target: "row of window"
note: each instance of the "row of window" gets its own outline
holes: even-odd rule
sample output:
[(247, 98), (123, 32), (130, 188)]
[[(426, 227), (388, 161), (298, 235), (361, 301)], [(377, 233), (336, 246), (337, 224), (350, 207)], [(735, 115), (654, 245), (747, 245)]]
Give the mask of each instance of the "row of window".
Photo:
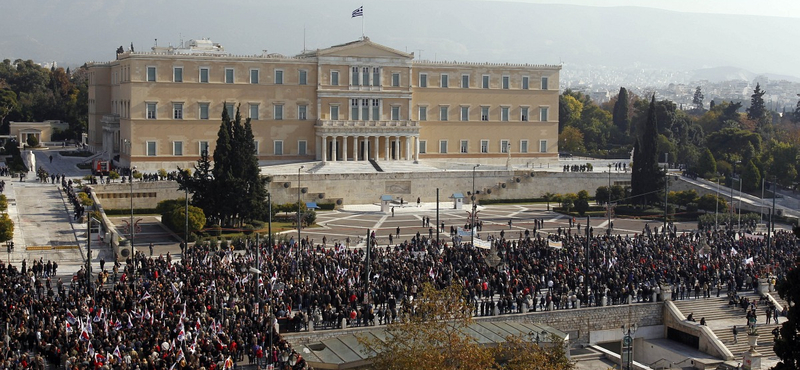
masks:
[[(158, 141), (145, 141), (146, 156), (158, 156)], [(172, 156), (184, 156), (184, 141), (172, 141)], [(273, 155), (284, 155), (284, 140), (273, 140)], [(307, 140), (299, 140), (297, 144), (297, 151), (298, 155), (307, 155)], [(509, 140), (500, 140), (500, 153), (507, 153), (512, 150)], [(469, 154), (469, 140), (460, 140), (459, 154)], [(480, 140), (479, 153), (489, 153), (490, 140)], [(209, 141), (198, 141), (198, 155), (209, 150)], [(448, 153), (448, 140), (439, 140), (439, 153), (444, 154)], [(519, 153), (529, 153), (528, 140), (520, 140), (519, 145)], [(419, 153), (427, 153), (427, 140), (419, 140)], [(543, 153), (547, 153), (547, 140), (539, 140), (539, 152)], [(259, 155), (260, 153), (259, 141), (254, 141), (254, 145), (256, 149), (254, 154)]]
[[(446, 121), (450, 120), (449, 114), (450, 110), (450, 106), (439, 106), (439, 121)], [(470, 106), (461, 106), (459, 112), (460, 113), (459, 117), (461, 121), (470, 121)], [(501, 105), (499, 121), (510, 121), (510, 107)], [(491, 119), (489, 106), (480, 106), (480, 121), (488, 121)], [(539, 107), (539, 121), (544, 122), (548, 121), (549, 115), (549, 107)], [(520, 113), (519, 120), (525, 122), (530, 121), (529, 112), (529, 107), (520, 107)], [(428, 107), (424, 106), (419, 106), (419, 121), (427, 121), (427, 115)]]
[[(172, 111), (171, 118), (178, 120), (184, 119), (185, 103), (176, 102), (172, 104)], [(158, 119), (158, 103), (149, 101), (146, 105), (146, 119)], [(198, 119), (203, 120), (209, 120), (209, 115), (210, 103), (198, 103)], [(273, 120), (285, 120), (284, 104), (273, 104)], [(260, 120), (260, 104), (250, 103), (248, 108), (249, 118), (253, 120)], [(306, 120), (308, 116), (308, 105), (298, 105), (296, 119), (301, 120)], [(234, 103), (226, 103), (225, 108), (230, 116), (234, 116), (236, 107)]]
[[(145, 141), (146, 156), (158, 156), (158, 141)], [(184, 156), (184, 141), (172, 141), (172, 156)], [(283, 140), (273, 140), (273, 155), (284, 155), (284, 144)], [(297, 144), (297, 151), (298, 155), (307, 155), (307, 140), (299, 140)], [(209, 141), (198, 141), (198, 155), (209, 151)], [(260, 153), (259, 141), (254, 141), (254, 145), (256, 149), (254, 154), (259, 155)]]
[[(449, 88), (450, 82), (449, 74), (445, 73), (441, 73), (439, 80), (439, 87), (444, 88)], [(511, 76), (507, 75), (503, 75), (501, 79), (500, 89), (511, 89)], [(470, 79), (470, 74), (461, 74), (460, 88), (471, 88)], [(486, 74), (481, 76), (481, 81), (480, 88), (485, 89), (489, 89), (491, 85), (490, 82), (490, 75)], [(530, 89), (530, 78), (527, 76), (523, 76), (520, 82), (519, 89), (526, 90)], [(420, 73), (418, 87), (428, 87), (428, 73)], [(540, 90), (548, 90), (549, 81), (548, 77), (541, 77)]]
[[(381, 99), (351, 99), (350, 120), (380, 120), (382, 112), (382, 104)], [(185, 103), (175, 102), (172, 106), (171, 119), (184, 120)], [(146, 119), (158, 119), (158, 103), (149, 101), (146, 105)], [(198, 103), (198, 119), (209, 120), (210, 103)], [(253, 120), (260, 120), (260, 104), (250, 103), (247, 116)], [(285, 120), (283, 104), (273, 104), (273, 120)], [(450, 106), (439, 106), (439, 121), (450, 121)], [(296, 119), (305, 121), (308, 117), (308, 105), (298, 105)], [(401, 105), (393, 105), (390, 109), (390, 120), (401, 120)], [(470, 121), (470, 106), (460, 106), (460, 121)], [(480, 121), (490, 121), (490, 106), (480, 106)], [(501, 106), (499, 121), (510, 121), (510, 107)], [(418, 121), (428, 121), (428, 106), (419, 106)], [(539, 121), (544, 122), (549, 120), (549, 107), (539, 107)], [(525, 122), (529, 121), (529, 107), (520, 107), (520, 113), (519, 120)], [(334, 104), (330, 108), (331, 120), (339, 120), (339, 106)], [(225, 107), (232, 117), (236, 108), (234, 103), (226, 103)]]
[[(513, 150), (509, 140), (500, 140), (500, 152), (505, 154)], [(469, 148), (469, 140), (460, 140), (459, 153), (464, 154), (470, 153)], [(439, 154), (447, 154), (449, 141), (447, 140), (439, 140)], [(489, 148), (490, 140), (480, 140), (480, 144), (479, 153), (489, 153)], [(519, 153), (529, 153), (528, 140), (520, 140), (519, 145)], [(419, 153), (427, 153), (427, 140), (419, 140)], [(547, 140), (539, 140), (539, 153), (547, 153)]]
[[(381, 86), (381, 67), (351, 67), (351, 86)], [(236, 82), (235, 68), (224, 68), (223, 82), (231, 85)], [(198, 81), (202, 83), (209, 83), (210, 77), (210, 67), (200, 67)], [(146, 82), (157, 82), (157, 66), (147, 66)], [(184, 68), (176, 66), (173, 70), (172, 82), (184, 82)], [(249, 84), (259, 84), (260, 78), (260, 69), (249, 69)], [(401, 87), (401, 74), (397, 72), (392, 72), (389, 86), (396, 87)], [(439, 88), (449, 88), (450, 75), (442, 72), (439, 76)], [(300, 69), (298, 73), (298, 85), (308, 85), (308, 71)], [(284, 70), (275, 69), (273, 84), (284, 84)], [(500, 89), (510, 89), (512, 83), (510, 75), (502, 75)], [(480, 89), (490, 89), (490, 75), (484, 73), (481, 77)], [(471, 88), (470, 74), (462, 74), (460, 88)], [(526, 90), (530, 89), (530, 80), (529, 76), (522, 76), (519, 85), (519, 89)], [(339, 86), (339, 71), (330, 71), (330, 85)], [(420, 73), (418, 87), (428, 87), (428, 73)], [(548, 77), (541, 77), (540, 90), (548, 90), (549, 81)]]
[[(223, 81), (228, 84), (232, 84), (236, 82), (235, 68), (224, 68)], [(198, 79), (199, 83), (209, 83), (210, 79), (210, 67), (200, 67)], [(184, 82), (184, 67), (173, 67), (173, 74), (172, 82)], [(147, 66), (146, 82), (157, 82), (157, 66)], [(249, 84), (259, 84), (260, 78), (260, 69), (249, 69)], [(308, 70), (298, 70), (298, 85), (308, 85)], [(273, 84), (284, 84), (284, 70), (275, 69)]]

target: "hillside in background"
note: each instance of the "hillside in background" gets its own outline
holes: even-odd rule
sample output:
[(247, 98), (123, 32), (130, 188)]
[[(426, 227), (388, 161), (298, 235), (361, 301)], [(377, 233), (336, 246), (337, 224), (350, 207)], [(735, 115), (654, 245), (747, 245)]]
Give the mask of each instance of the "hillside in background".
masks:
[[(373, 41), (416, 54), (423, 59), (500, 62), (588, 64), (619, 68), (635, 65), (712, 74), (740, 74), (734, 69), (743, 69), (749, 73), (797, 76), (795, 61), (800, 60), (800, 50), (789, 45), (786, 41), (800, 39), (800, 20), (795, 18), (687, 13), (636, 7), (595, 7), (504, 2), (393, 0), (365, 4), (365, 32)], [(208, 37), (235, 54), (261, 54), (263, 49), (288, 55), (300, 53), (304, 43), (309, 49), (326, 47), (354, 40), (361, 36), (361, 18), (350, 19), (354, 2), (315, 0), (288, 2), (260, 2), (233, 0), (224, 4), (184, 0), (162, 1), (153, 4), (138, 0), (93, 3), (39, 0), (8, 2), (0, 18), (0, 59), (32, 59), (41, 62), (56, 60), (61, 64), (80, 64), (90, 60), (105, 61), (114, 59), (114, 50), (121, 45), (127, 49), (132, 41), (137, 50), (149, 50), (157, 38), (160, 45), (178, 44), (181, 39)], [(733, 69), (729, 72), (712, 69), (726, 66)]]

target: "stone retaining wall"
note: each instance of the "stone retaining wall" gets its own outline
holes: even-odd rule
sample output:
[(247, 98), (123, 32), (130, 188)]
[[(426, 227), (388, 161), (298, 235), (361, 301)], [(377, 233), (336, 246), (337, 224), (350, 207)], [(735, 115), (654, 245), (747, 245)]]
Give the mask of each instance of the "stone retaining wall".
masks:
[[(603, 307), (597, 307), (573, 310), (561, 310), (475, 318), (478, 321), (526, 321), (549, 326), (569, 334), (570, 343), (589, 343), (589, 332), (605, 330), (619, 330), (621, 326), (635, 323), (641, 327), (663, 325), (663, 302), (656, 303), (644, 303)], [(330, 330), (283, 334), (286, 338), (294, 343), (311, 343), (345, 334), (352, 334), (374, 329), (376, 327), (360, 327), (340, 330)]]
[(105, 209), (130, 209), (131, 205), (131, 193), (133, 196), (133, 207), (136, 209), (155, 209), (159, 201), (182, 198), (186, 195), (184, 191), (179, 191), (177, 182), (172, 181), (139, 182), (134, 180), (132, 190), (130, 183), (116, 183), (97, 185), (91, 185), (99, 201)]
[[(448, 198), (454, 193), (461, 193), (468, 197), (467, 193), (473, 190), (473, 171), (448, 171), (446, 172), (381, 173), (359, 174), (301, 174), (299, 182), (302, 189), (301, 200), (305, 202), (360, 204), (378, 203), (381, 195), (390, 195), (396, 198), (403, 197), (405, 202), (414, 203), (418, 197), (424, 202), (432, 202), (436, 200), (436, 189), (439, 188), (439, 199), (443, 207), (452, 206), (452, 200)], [(478, 194), (478, 199), (521, 199), (538, 198), (548, 192), (556, 194), (576, 193), (585, 189), (593, 196), (598, 187), (608, 185), (609, 177), (607, 173), (538, 172), (517, 170), (513, 171), (498, 170), (500, 171), (476, 171), (474, 179), (475, 189)], [(297, 201), (298, 175), (271, 175), (267, 174), (271, 181), (267, 187), (272, 194), (273, 203), (292, 203)], [(611, 173), (611, 184), (630, 184), (630, 174), (619, 173)]]

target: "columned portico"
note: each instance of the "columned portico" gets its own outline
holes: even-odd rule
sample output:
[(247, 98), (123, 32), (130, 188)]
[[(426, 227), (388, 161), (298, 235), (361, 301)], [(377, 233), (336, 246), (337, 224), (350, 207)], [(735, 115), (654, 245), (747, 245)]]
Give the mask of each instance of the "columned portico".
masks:
[[(328, 138), (332, 138), (330, 153), (330, 161), (334, 162), (338, 160), (368, 161), (371, 157), (377, 160), (410, 160), (412, 156), (412, 140), (417, 144), (419, 136), (419, 123), (415, 121), (337, 121), (319, 120), (316, 125), (317, 134), (322, 140), (322, 159), (324, 163), (328, 156), (327, 142)], [(380, 156), (381, 138), (383, 139), (384, 156)], [(348, 149), (351, 144), (353, 149)], [(341, 145), (341, 152), (338, 151)], [(348, 142), (352, 139), (352, 144)], [(369, 138), (373, 138), (372, 143)]]

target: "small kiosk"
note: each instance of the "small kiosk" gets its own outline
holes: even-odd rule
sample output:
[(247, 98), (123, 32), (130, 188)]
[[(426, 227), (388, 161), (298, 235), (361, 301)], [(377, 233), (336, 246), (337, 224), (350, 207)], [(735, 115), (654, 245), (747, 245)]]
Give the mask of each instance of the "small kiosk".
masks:
[(380, 198), (381, 212), (385, 213), (389, 213), (391, 211), (393, 198), (391, 195), (382, 195)]
[(459, 210), (462, 209), (463, 203), (465, 197), (464, 197), (463, 193), (455, 193), (449, 198), (453, 199), (453, 209)]

